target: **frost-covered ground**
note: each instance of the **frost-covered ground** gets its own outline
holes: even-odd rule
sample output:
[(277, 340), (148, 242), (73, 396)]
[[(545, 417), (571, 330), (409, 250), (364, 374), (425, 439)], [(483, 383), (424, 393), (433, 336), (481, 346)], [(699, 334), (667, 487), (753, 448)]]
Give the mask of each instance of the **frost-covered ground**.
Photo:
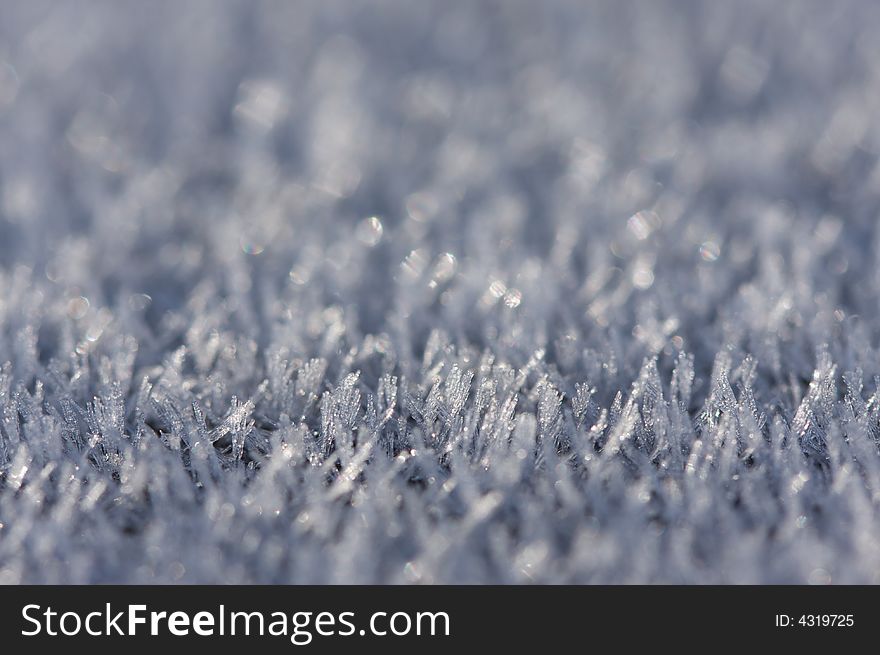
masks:
[(0, 364), (0, 579), (4, 582), (731, 582), (880, 582), (880, 125), (880, 6), (871, 2), (397, 2), (14, 2), (0, 1)]

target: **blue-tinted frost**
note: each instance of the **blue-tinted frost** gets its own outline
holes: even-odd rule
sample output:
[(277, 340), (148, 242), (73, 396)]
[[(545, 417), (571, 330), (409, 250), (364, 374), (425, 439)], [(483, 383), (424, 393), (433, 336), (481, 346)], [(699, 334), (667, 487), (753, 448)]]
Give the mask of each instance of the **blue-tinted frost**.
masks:
[(872, 2), (289, 2), (0, 2), (0, 582), (880, 582), (880, 166), (880, 46), (880, 11)]

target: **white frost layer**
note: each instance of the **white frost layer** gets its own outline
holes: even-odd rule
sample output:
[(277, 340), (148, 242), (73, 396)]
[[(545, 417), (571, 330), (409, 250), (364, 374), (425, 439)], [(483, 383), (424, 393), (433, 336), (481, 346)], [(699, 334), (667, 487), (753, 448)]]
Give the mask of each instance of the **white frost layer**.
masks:
[(234, 2), (28, 2), (3, 2), (0, 38), (0, 361), (0, 505), (0, 582), (880, 582), (880, 349), (880, 168), (880, 40), (880, 5), (868, 2)]

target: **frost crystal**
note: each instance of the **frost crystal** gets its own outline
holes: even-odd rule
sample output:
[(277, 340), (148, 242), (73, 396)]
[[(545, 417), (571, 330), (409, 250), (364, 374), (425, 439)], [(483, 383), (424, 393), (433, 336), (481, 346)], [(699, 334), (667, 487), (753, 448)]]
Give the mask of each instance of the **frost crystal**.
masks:
[(33, 0), (4, 2), (0, 34), (0, 582), (711, 583), (880, 582), (880, 185), (878, 113), (880, 7), (867, 3), (698, 3), (664, 0), (627, 7), (560, 0), (538, 3), (295, 2), (159, 2), (156, 11), (138, 11), (129, 3), (56, 3)]

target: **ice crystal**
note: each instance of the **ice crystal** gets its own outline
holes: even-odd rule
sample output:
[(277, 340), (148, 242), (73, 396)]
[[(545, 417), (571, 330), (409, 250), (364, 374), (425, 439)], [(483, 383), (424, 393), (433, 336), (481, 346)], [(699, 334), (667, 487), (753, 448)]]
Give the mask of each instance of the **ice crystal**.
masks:
[(880, 189), (878, 8), (866, 2), (621, 3), (299, 2), (158, 2), (146, 12), (135, 2), (66, 4), (5, 1), (0, 31), (0, 582), (496, 582), (880, 582), (880, 232), (876, 218)]

